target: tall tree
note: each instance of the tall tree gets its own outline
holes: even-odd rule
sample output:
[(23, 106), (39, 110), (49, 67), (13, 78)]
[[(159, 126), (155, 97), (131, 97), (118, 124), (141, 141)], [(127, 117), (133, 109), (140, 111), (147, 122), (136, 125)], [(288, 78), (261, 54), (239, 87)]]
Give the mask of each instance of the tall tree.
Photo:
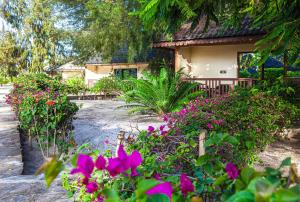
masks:
[(131, 61), (138, 55), (145, 52), (150, 46), (155, 30), (147, 31), (144, 29), (140, 19), (137, 16), (130, 14), (140, 8), (140, 3), (135, 0), (127, 1), (129, 0), (111, 0), (107, 1), (91, 0), (78, 0), (76, 1), (56, 0), (61, 3), (63, 9), (71, 16), (69, 21), (76, 30), (74, 33), (74, 46), (81, 59), (86, 59), (92, 56), (100, 54), (103, 58), (109, 60), (117, 52), (121, 49), (127, 49), (128, 53), (128, 60)]
[(264, 62), (272, 51), (275, 54), (280, 54), (289, 51), (290, 55), (290, 63), (300, 63), (299, 55), (300, 51), (300, 0), (247, 0), (243, 1), (229, 0), (221, 0), (217, 1), (213, 0), (183, 0), (179, 1), (175, 0), (148, 0), (140, 2), (144, 5), (138, 14), (146, 26), (151, 29), (157, 22), (162, 22), (167, 25), (166, 30), (171, 33), (178, 29), (183, 24), (192, 21), (194, 26), (198, 23), (199, 19), (205, 15), (207, 18), (206, 26), (211, 19), (218, 23), (223, 23), (229, 26), (234, 26), (238, 28), (239, 22), (247, 16), (251, 18), (253, 23), (252, 27), (261, 27), (266, 30), (268, 34), (261, 40), (257, 44), (257, 49), (263, 55), (261, 62)]
[(26, 68), (26, 64), (23, 64), (27, 62), (24, 60), (25, 56), (24, 50), (19, 46), (16, 38), (14, 34), (7, 32), (5, 32), (0, 35), (0, 74), (5, 76), (6, 77), (11, 77), (15, 76), (19, 73), (18, 72), (22, 71), (25, 66)]
[(28, 61), (27, 66), (28, 70), (32, 72), (39, 72), (43, 71), (45, 66), (49, 66), (54, 67), (60, 63), (64, 56), (63, 42), (65, 35), (64, 30), (56, 25), (57, 17), (55, 14), (55, 4), (50, 0), (11, 0), (5, 2), (2, 10), (2, 14), (9, 24), (10, 23), (14, 29), (13, 31), (16, 35), (20, 44), (25, 50), (27, 53), (27, 58), (24, 58)]

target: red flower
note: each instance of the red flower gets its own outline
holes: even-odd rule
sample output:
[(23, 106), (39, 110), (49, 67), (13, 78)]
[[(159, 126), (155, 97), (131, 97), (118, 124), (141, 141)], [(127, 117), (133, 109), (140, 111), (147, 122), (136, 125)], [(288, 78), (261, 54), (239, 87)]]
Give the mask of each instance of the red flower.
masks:
[(49, 100), (45, 103), (49, 106), (53, 106), (55, 103), (55, 101), (51, 100)]

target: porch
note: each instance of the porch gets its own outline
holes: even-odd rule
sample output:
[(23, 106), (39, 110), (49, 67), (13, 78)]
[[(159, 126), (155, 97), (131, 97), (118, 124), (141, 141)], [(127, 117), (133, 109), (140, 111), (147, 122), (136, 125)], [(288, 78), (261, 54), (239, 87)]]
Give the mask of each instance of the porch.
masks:
[(209, 98), (228, 94), (231, 90), (232, 90), (237, 86), (244, 87), (250, 87), (254, 84), (254, 79), (250, 78), (185, 78), (184, 81), (195, 83), (199, 83), (198, 84), (193, 91), (195, 92), (201, 90), (205, 92)]

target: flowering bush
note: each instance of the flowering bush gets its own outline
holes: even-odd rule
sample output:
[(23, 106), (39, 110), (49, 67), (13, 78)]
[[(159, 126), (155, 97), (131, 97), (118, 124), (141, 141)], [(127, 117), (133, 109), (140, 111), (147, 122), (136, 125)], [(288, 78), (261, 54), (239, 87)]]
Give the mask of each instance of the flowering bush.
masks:
[[(151, 170), (145, 168), (145, 162), (148, 157), (143, 158), (139, 151), (133, 150), (129, 156), (122, 145), (119, 148), (117, 157), (106, 157), (99, 155), (95, 151), (92, 155), (80, 154), (75, 156), (75, 167), (70, 172), (74, 180), (70, 182), (68, 173), (63, 174), (63, 186), (68, 192), (70, 197), (74, 196), (76, 201), (171, 201), (175, 202), (192, 201), (200, 202), (205, 200), (197, 188), (197, 184), (199, 180), (197, 174), (191, 177), (184, 173), (165, 176), (161, 173), (152, 174)], [(229, 201), (233, 202), (244, 201), (254, 201), (259, 198), (267, 202), (275, 201), (285, 201), (291, 197), (291, 201), (298, 201), (300, 198), (299, 194), (300, 190), (299, 179), (295, 165), (290, 163), (290, 159), (285, 159), (278, 169), (268, 168), (263, 172), (259, 172), (248, 166), (240, 169), (234, 164), (230, 162), (223, 169), (222, 175), (217, 178), (215, 177), (210, 186), (211, 191), (216, 194), (208, 200), (219, 201)], [(283, 177), (281, 170), (286, 166), (290, 166), (289, 177)]]
[[(159, 175), (153, 175), (147, 171), (143, 170), (142, 164), (143, 160), (139, 151), (133, 150), (129, 156), (124, 149), (123, 145), (119, 145), (117, 157), (106, 157), (94, 154), (90, 156), (85, 154), (80, 154), (75, 156), (76, 162), (75, 167), (69, 172), (73, 175), (80, 174), (78, 178), (69, 184), (67, 180), (64, 180), (64, 187), (70, 192), (68, 193), (76, 194), (76, 200), (85, 201), (125, 201), (123, 200), (134, 201), (184, 201), (190, 199), (196, 194), (191, 194), (196, 190), (192, 181), (184, 172), (179, 176), (175, 176), (167, 178)], [(64, 178), (69, 178), (66, 174)]]
[(255, 153), (263, 149), (275, 139), (277, 134), (285, 128), (289, 126), (299, 113), (299, 110), (293, 105), (277, 96), (271, 96), (261, 92), (253, 92), (248, 89), (239, 89), (234, 92), (230, 96), (220, 97), (209, 99), (197, 99), (191, 102), (184, 108), (180, 112), (167, 114), (164, 118), (167, 126), (171, 129), (168, 134), (181, 134), (188, 136), (191, 134), (199, 134), (200, 130), (205, 129), (209, 131), (221, 131), (235, 136), (238, 139), (237, 152), (234, 158), (239, 162), (250, 163), (254, 161)]
[(68, 151), (69, 146), (72, 146), (73, 142), (71, 133), (72, 129), (71, 123), (74, 116), (78, 109), (77, 104), (72, 103), (67, 99), (65, 86), (58, 80), (49, 77), (43, 74), (31, 74), (18, 77), (14, 83), (14, 87), (8, 96), (6, 101), (10, 104), (16, 112), (20, 122), (20, 127), (23, 132), (31, 138), (36, 139), (45, 158), (57, 153), (60, 154)]

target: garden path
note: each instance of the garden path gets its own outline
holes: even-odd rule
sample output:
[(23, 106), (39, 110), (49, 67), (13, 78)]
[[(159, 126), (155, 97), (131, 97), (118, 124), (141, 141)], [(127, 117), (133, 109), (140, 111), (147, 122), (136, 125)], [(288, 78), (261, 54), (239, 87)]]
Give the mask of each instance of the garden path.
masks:
[(147, 130), (149, 125), (156, 126), (162, 125), (160, 124), (163, 122), (156, 117), (151, 117), (147, 115), (129, 115), (127, 108), (121, 107), (125, 104), (123, 101), (113, 100), (78, 100), (73, 101), (82, 107), (81, 108), (76, 115), (76, 120), (73, 121), (74, 129), (74, 137), (77, 144), (81, 145), (85, 143), (90, 143), (92, 147), (98, 149), (102, 152), (108, 149), (114, 149), (117, 142), (117, 135), (121, 130), (125, 131), (127, 135), (130, 134), (137, 134), (139, 130)]
[(38, 176), (30, 175), (21, 175), (23, 170), (23, 166), (21, 150), (20, 138), (18, 130), (18, 123), (13, 112), (12, 112), (10, 108), (4, 101), (5, 100), (4, 95), (9, 92), (10, 86), (2, 86), (0, 89), (0, 201), (11, 202), (17, 202), (21, 201), (24, 202), (43, 201), (48, 202), (61, 201), (70, 201), (66, 199), (66, 193), (60, 186), (59, 179), (55, 181), (48, 190), (45, 186), (43, 175)]
[(257, 167), (261, 169), (266, 166), (271, 167), (278, 167), (282, 161), (283, 160), (288, 157), (291, 157), (292, 161), (292, 163), (296, 163), (296, 164), (298, 168), (298, 172), (300, 175), (300, 121), (297, 121), (294, 125), (289, 131), (288, 136), (286, 139), (279, 140), (268, 146), (266, 150), (262, 152), (259, 156), (261, 158), (262, 162), (258, 164), (257, 163)]

